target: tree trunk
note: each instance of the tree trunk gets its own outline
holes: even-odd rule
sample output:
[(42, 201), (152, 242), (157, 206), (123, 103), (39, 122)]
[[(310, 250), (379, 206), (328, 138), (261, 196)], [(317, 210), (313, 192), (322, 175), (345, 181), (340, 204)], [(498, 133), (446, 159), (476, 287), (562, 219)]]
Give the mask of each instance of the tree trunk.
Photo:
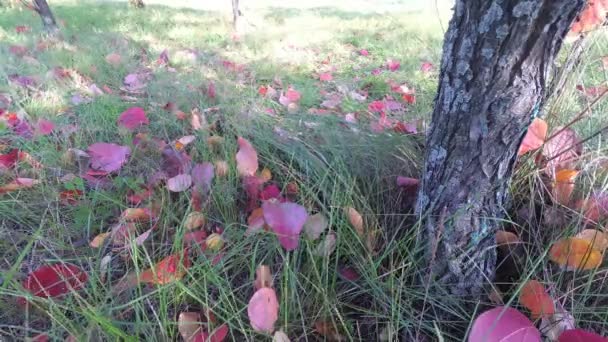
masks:
[(57, 25), (54, 17), (46, 1), (47, 0), (34, 0), (35, 10), (40, 15), (43, 25), (45, 31), (49, 34), (54, 35), (58, 33), (59, 29)]
[(145, 6), (143, 0), (129, 0), (129, 2), (133, 7), (138, 8), (144, 8)]
[(238, 20), (241, 13), (239, 9), (239, 0), (231, 0), (232, 2), (233, 22), (233, 26), (234, 30), (237, 30), (238, 28), (237, 23), (238, 25)]
[(429, 282), (453, 295), (477, 299), (483, 292), (484, 286), (493, 279), (495, 268), (495, 232), (508, 205), (509, 184), (519, 146), (533, 117), (537, 115), (545, 90), (547, 78), (571, 24), (583, 6), (585, 0), (456, 0), (453, 17), (445, 36), (439, 83), (427, 144), (426, 160), (416, 211), (422, 216), (427, 265), (431, 268)]

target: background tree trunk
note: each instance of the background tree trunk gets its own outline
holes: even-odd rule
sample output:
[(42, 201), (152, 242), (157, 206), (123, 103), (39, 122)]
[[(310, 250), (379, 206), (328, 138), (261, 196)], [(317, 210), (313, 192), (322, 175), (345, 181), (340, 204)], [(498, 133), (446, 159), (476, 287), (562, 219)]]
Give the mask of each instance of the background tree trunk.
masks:
[(233, 26), (234, 30), (237, 30), (238, 28), (238, 20), (241, 13), (239, 9), (239, 0), (231, 0), (232, 2), (233, 22)]
[(145, 6), (143, 0), (129, 0), (130, 5), (136, 8), (144, 8)]
[(45, 31), (52, 35), (58, 34), (59, 30), (54, 17), (50, 9), (46, 0), (34, 0), (35, 10), (40, 15), (43, 25)]
[(421, 237), (426, 245), (426, 261), (430, 267), (430, 283), (454, 295), (475, 298), (481, 295), (486, 284), (493, 279), (495, 267), (495, 233), (508, 203), (509, 184), (519, 146), (533, 117), (538, 114), (553, 63), (572, 22), (583, 7), (584, 0), (456, 0), (453, 17), (445, 36), (438, 91), (427, 141), (426, 161), (416, 211), (422, 216), (424, 233)]

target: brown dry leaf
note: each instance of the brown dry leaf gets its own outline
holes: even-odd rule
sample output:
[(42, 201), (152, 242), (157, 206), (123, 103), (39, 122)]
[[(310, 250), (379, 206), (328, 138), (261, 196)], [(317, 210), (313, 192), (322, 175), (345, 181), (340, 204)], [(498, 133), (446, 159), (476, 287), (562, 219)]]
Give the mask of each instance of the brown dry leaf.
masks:
[(279, 330), (274, 333), (274, 334), (272, 342), (290, 342), (290, 340), (288, 336), (281, 330)]
[(502, 230), (500, 230), (495, 233), (496, 242), (498, 246), (504, 245), (515, 244), (521, 243), (521, 241), (517, 235), (511, 232), (506, 231)]
[(335, 233), (331, 232), (326, 235), (324, 240), (318, 245), (314, 253), (315, 254), (321, 257), (323, 257), (327, 258), (333, 253), (336, 248), (336, 237)]
[(563, 169), (556, 172), (555, 176), (555, 180), (553, 184), (553, 196), (556, 202), (563, 205), (569, 205), (571, 195), (574, 189), (575, 183), (575, 179), (579, 172), (580, 171), (568, 169)]
[(552, 246), (549, 252), (550, 259), (554, 262), (568, 270), (573, 270), (577, 269), (584, 270), (592, 269), (598, 267), (602, 262), (602, 254), (599, 250), (594, 249), (589, 241), (579, 238), (566, 238), (558, 241)]
[(221, 160), (214, 162), (215, 170), (215, 174), (219, 177), (224, 177), (228, 174), (229, 168), (228, 163), (225, 161)]
[(186, 341), (193, 341), (195, 337), (202, 332), (201, 318), (200, 313), (196, 312), (180, 312), (178, 319), (178, 330), (182, 338)]
[(194, 230), (201, 227), (205, 225), (206, 221), (206, 219), (203, 213), (196, 211), (194, 211), (189, 214), (186, 219), (185, 224), (184, 224), (187, 230)]
[(106, 62), (111, 65), (116, 67), (122, 63), (122, 58), (120, 54), (116, 53), (109, 53), (105, 58)]
[(303, 228), (305, 233), (311, 240), (317, 240), (320, 236), (325, 230), (328, 227), (329, 223), (326, 217), (321, 213), (317, 213), (309, 216)]
[(605, 251), (608, 247), (608, 234), (604, 232), (598, 230), (592, 229), (585, 229), (576, 235), (576, 237), (587, 241), (591, 243), (593, 248), (601, 252)]
[(342, 341), (343, 337), (338, 333), (337, 329), (334, 324), (330, 321), (318, 320), (314, 322), (316, 332), (330, 341)]
[(254, 287), (256, 291), (264, 287), (272, 288), (273, 286), (273, 281), (271, 271), (269, 266), (265, 265), (260, 265), (256, 270), (256, 278), (254, 282)]
[(348, 207), (344, 210), (346, 210), (346, 214), (349, 222), (360, 238), (364, 239), (366, 238), (363, 218), (359, 212), (355, 209), (352, 207)]

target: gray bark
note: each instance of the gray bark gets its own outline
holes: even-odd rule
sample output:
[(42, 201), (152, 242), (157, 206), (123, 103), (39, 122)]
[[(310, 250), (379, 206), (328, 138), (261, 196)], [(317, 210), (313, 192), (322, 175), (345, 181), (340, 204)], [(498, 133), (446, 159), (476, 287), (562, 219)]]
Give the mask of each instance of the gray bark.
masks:
[(233, 27), (236, 31), (238, 29), (238, 25), (237, 27), (239, 16), (241, 16), (241, 13), (239, 9), (239, 0), (231, 0), (232, 2), (233, 22)]
[(416, 210), (423, 220), (421, 240), (426, 244), (426, 262), (430, 269), (428, 283), (459, 297), (478, 298), (483, 292), (484, 286), (493, 279), (496, 259), (494, 236), (508, 203), (509, 185), (518, 148), (532, 119), (537, 114), (546, 89), (547, 78), (571, 24), (582, 8), (585, 0), (456, 0), (454, 14), (445, 36), (439, 83), (427, 144), (426, 160)]
[(50, 9), (46, 0), (34, 0), (35, 10), (40, 15), (43, 25), (45, 31), (49, 34), (54, 35), (58, 33), (59, 29), (57, 25), (54, 17)]

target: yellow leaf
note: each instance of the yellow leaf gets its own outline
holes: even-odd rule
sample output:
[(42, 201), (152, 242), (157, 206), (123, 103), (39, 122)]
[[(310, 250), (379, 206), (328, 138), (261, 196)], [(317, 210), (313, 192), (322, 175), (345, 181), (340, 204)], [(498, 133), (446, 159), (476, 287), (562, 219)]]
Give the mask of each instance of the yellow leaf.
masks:
[(263, 182), (267, 182), (271, 180), (272, 179), (272, 175), (271, 171), (267, 168), (265, 168), (261, 171), (260, 176), (263, 181)]
[(209, 235), (205, 241), (206, 247), (209, 249), (213, 251), (218, 251), (223, 247), (224, 243), (223, 239), (221, 235), (216, 233), (212, 233), (214, 234)]
[(598, 267), (602, 262), (602, 256), (601, 252), (593, 248), (590, 242), (579, 238), (567, 238), (557, 241), (551, 248), (549, 254), (551, 260), (561, 266), (565, 267), (570, 270), (579, 269), (586, 270)]
[(203, 213), (196, 211), (190, 213), (187, 217), (185, 222), (185, 226), (187, 230), (193, 230), (202, 227), (206, 223), (206, 219)]
[(105, 232), (107, 233), (103, 233), (99, 234), (93, 238), (89, 245), (93, 248), (98, 248), (103, 245), (103, 244), (105, 240), (110, 234), (109, 232)]

